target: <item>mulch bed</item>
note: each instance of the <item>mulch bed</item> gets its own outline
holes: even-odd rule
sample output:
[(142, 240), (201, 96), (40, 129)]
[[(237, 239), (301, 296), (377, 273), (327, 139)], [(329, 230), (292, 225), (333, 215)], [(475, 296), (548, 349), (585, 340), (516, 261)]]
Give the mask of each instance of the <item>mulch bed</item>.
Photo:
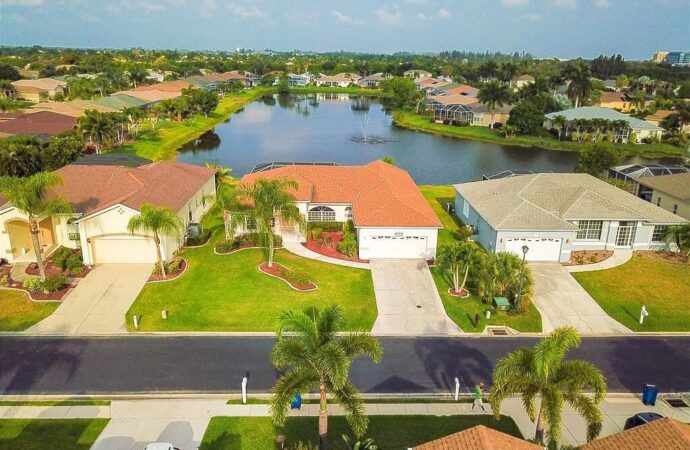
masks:
[(572, 251), (570, 260), (566, 263), (563, 263), (563, 265), (568, 266), (572, 266), (593, 264), (598, 263), (607, 259), (613, 255), (613, 251), (605, 250), (589, 250), (585, 251)]
[(289, 280), (285, 277), (284, 273), (287, 269), (283, 266), (279, 264), (274, 262), (273, 267), (269, 267), (267, 263), (263, 263), (259, 265), (259, 270), (264, 273), (279, 278), (289, 284), (290, 286), (299, 291), (311, 291), (317, 289), (317, 285), (312, 282), (302, 285), (295, 285)]
[[(92, 269), (86, 266), (83, 266), (83, 270), (79, 273), (75, 273), (68, 270), (63, 271), (62, 269), (55, 265), (51, 259), (47, 259), (49, 260), (44, 261), (44, 265), (46, 276), (55, 275), (64, 275), (65, 277), (76, 278), (84, 278)], [(26, 268), (25, 273), (28, 275), (36, 276), (40, 276), (40, 272), (36, 263), (32, 263)]]
[(167, 277), (164, 277), (160, 274), (152, 274), (147, 281), (148, 282), (165, 281), (169, 281), (174, 279), (178, 277), (186, 270), (187, 266), (187, 262), (185, 259), (181, 259), (181, 261), (176, 272), (172, 273), (167, 273)]
[(679, 252), (658, 251), (648, 250), (643, 251), (634, 251), (633, 254), (635, 257), (639, 257), (647, 259), (659, 260), (673, 263), (684, 264), (690, 264), (690, 259), (686, 258), (684, 255)]
[[(342, 253), (337, 250), (338, 243), (342, 240), (344, 233), (342, 232), (328, 232), (324, 231), (322, 234), (322, 239), (318, 241), (309, 236), (307, 242), (302, 244), (308, 249), (317, 253), (333, 258), (355, 262), (360, 262), (365, 263), (369, 261), (363, 260), (356, 257), (350, 257)], [(326, 237), (330, 237), (331, 241), (330, 245), (326, 245), (325, 242)]]
[(469, 291), (465, 289), (461, 289), (459, 292), (454, 290), (453, 288), (449, 288), (448, 291), (449, 294), (454, 297), (464, 298), (468, 298), (470, 295)]
[(10, 277), (11, 265), (6, 265), (1, 267), (0, 268), (0, 279), (7, 275), (7, 284), (1, 287), (11, 288), (21, 290), (28, 293), (33, 300), (40, 301), (51, 301), (62, 300), (63, 298), (72, 287), (69, 283), (58, 291), (51, 293), (45, 293), (41, 291), (29, 291), (23, 288), (23, 283), (14, 280)]

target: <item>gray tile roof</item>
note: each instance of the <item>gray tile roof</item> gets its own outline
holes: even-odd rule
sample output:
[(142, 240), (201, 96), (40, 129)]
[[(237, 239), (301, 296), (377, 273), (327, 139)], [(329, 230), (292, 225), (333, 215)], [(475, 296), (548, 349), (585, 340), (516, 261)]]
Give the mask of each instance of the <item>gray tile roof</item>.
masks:
[(654, 177), (645, 177), (638, 180), (640, 184), (651, 188), (655, 191), (661, 192), (687, 202), (690, 202), (690, 173), (682, 173), (678, 174), (658, 176)]
[(683, 223), (684, 219), (596, 178), (586, 174), (561, 174), (543, 173), (455, 185), (456, 191), (471, 204), (474, 209), (496, 230), (548, 230), (557, 231), (578, 229), (568, 221), (582, 220), (626, 220), (647, 222), (655, 224), (668, 224)]
[(580, 119), (586, 119), (590, 120), (596, 118), (610, 120), (624, 120), (628, 122), (631, 129), (663, 130), (663, 128), (656, 126), (644, 121), (621, 113), (613, 109), (600, 107), (579, 107), (551, 113), (545, 115), (546, 118), (551, 120), (557, 116), (562, 115), (569, 121)]

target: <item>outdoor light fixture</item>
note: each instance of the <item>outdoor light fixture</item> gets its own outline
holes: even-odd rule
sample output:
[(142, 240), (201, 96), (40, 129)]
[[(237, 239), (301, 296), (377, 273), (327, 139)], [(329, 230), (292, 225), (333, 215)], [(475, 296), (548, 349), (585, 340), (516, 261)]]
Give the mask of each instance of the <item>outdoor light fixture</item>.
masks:
[(522, 247), (522, 251), (525, 256), (529, 250), (529, 247), (527, 245), (523, 245)]

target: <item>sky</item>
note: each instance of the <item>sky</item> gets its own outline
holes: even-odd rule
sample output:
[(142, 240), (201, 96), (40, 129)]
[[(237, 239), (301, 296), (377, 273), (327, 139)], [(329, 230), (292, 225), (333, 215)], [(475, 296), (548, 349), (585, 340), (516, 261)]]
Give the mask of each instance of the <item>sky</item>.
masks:
[(434, 52), (453, 49), (476, 51), (528, 52), (538, 57), (584, 58), (620, 53), (627, 59), (650, 59), (653, 52), (660, 50), (690, 50), (690, 0), (318, 0), (0, 0), (0, 45), (40, 45), (58, 47), (121, 48), (139, 47), (150, 48), (212, 50), (231, 50), (237, 47), (256, 49), (325, 51), (356, 51), (373, 53), (412, 52)]

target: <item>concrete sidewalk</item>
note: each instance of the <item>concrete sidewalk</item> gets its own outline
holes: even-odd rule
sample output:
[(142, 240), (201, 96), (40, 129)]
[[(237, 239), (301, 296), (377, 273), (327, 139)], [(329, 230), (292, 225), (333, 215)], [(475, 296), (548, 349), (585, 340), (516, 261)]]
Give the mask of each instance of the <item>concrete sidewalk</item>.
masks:
[[(197, 448), (211, 419), (216, 416), (239, 417), (269, 417), (269, 408), (267, 404), (246, 405), (226, 405), (224, 399), (201, 399), (157, 400), (112, 401), (111, 406), (24, 406), (0, 407), (0, 418), (38, 418), (55, 419), (78, 418), (111, 418), (109, 423), (92, 448), (96, 450), (140, 450), (147, 442), (166, 441), (182, 448)], [(652, 411), (685, 422), (690, 422), (690, 408), (672, 408), (660, 399), (655, 406), (645, 406), (635, 396), (610, 396), (600, 404), (604, 417), (602, 437), (621, 431), (627, 418), (639, 412)], [(471, 403), (460, 403), (449, 402), (445, 403), (366, 403), (367, 415), (434, 415), (438, 416), (455, 415), (490, 414), (490, 407), (486, 405), (486, 412), (471, 410)], [(565, 407), (562, 444), (579, 445), (586, 441), (586, 430), (584, 420), (570, 408)], [(501, 413), (513, 418), (525, 438), (534, 437), (535, 425), (528, 418), (518, 397), (505, 400)], [(315, 404), (304, 404), (301, 410), (290, 412), (295, 416), (317, 416), (319, 407)], [(343, 415), (338, 405), (331, 405), (328, 412), (332, 415)]]
[(323, 255), (306, 248), (305, 246), (298, 242), (283, 242), (283, 248), (296, 255), (315, 260), (331, 264), (354, 268), (365, 269), (369, 270), (370, 267), (369, 263), (350, 261), (335, 258)]

